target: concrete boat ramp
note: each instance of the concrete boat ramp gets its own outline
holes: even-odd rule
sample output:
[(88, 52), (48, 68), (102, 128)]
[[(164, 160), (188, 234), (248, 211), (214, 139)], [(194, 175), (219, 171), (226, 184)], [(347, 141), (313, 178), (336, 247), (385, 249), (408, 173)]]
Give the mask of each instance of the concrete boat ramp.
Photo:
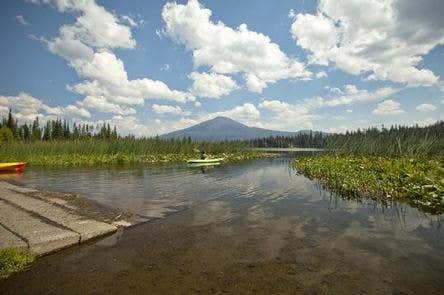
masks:
[(135, 222), (127, 221), (135, 218), (130, 214), (120, 212), (110, 208), (106, 208), (82, 198), (67, 194), (47, 193), (23, 187), (0, 181), (0, 249), (11, 247), (28, 248), (37, 255), (42, 255), (95, 238), (115, 232), (119, 226), (128, 226)]

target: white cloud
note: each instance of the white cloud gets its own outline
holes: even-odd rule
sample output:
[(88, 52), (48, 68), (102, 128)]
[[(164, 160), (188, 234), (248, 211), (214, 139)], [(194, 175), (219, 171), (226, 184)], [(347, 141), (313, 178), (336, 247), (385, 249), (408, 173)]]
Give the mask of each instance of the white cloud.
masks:
[[(259, 107), (267, 110), (273, 113), (273, 117), (264, 124), (268, 128), (286, 130), (311, 129), (314, 125), (313, 121), (322, 118), (315, 111), (321, 108), (329, 108), (373, 101), (381, 100), (395, 93), (399, 90), (386, 87), (380, 88), (370, 91), (363, 89), (359, 89), (354, 85), (344, 85), (343, 89), (336, 88), (328, 88), (333, 95), (325, 97), (317, 97), (305, 99), (295, 104), (291, 104), (278, 100), (265, 100), (260, 103)], [(349, 108), (348, 113), (353, 112)]]
[(89, 80), (70, 87), (70, 89), (80, 94), (87, 96), (104, 96), (109, 101), (122, 104), (132, 105), (143, 104), (145, 99), (159, 99), (172, 100), (180, 102), (193, 101), (195, 100), (194, 96), (188, 93), (171, 89), (163, 82), (145, 78), (141, 79), (129, 80), (123, 62), (110, 52), (105, 50), (94, 53), (92, 59), (78, 59), (70, 63), (80, 76)]
[(248, 125), (252, 125), (257, 124), (257, 120), (258, 120), (260, 116), (260, 112), (259, 111), (253, 104), (249, 103), (244, 103), (243, 105), (237, 106), (232, 109), (226, 111), (222, 111), (209, 114), (207, 118), (204, 119), (206, 119), (213, 118), (219, 116), (223, 116), (231, 118), (231, 119), (239, 121)]
[(166, 71), (170, 69), (170, 65), (168, 64), (163, 65), (160, 69), (162, 71)]
[[(145, 99), (162, 99), (182, 102), (191, 101), (195, 99), (190, 93), (170, 89), (164, 82), (145, 78), (129, 80), (123, 61), (109, 50), (116, 48), (134, 48), (136, 42), (133, 38), (129, 27), (119, 22), (118, 18), (93, 0), (86, 1), (82, 0), (37, 0), (33, 2), (52, 4), (63, 12), (74, 12), (80, 14), (73, 25), (63, 25), (59, 30), (59, 36), (46, 42), (50, 51), (66, 59), (78, 74), (85, 81), (68, 87), (72, 91), (85, 96), (84, 105), (90, 109), (124, 115), (136, 113), (134, 109), (121, 105), (142, 105)], [(130, 22), (130, 17), (124, 16), (125, 21)]]
[(336, 127), (330, 127), (327, 131), (330, 133), (342, 133), (342, 134), (347, 132), (347, 131), (351, 129), (346, 126), (340, 126)]
[(438, 121), (442, 121), (444, 118), (444, 117), (436, 118), (434, 118), (430, 117), (423, 120), (418, 120), (414, 122), (420, 126), (424, 126), (431, 125), (437, 122)]
[(192, 72), (189, 76), (190, 79), (193, 80), (193, 84), (190, 90), (190, 92), (199, 97), (218, 98), (222, 96), (227, 95), (234, 90), (238, 88), (237, 84), (231, 77), (219, 74), (213, 73), (206, 73)]
[(373, 114), (382, 115), (392, 115), (404, 113), (404, 110), (401, 109), (401, 104), (391, 99), (389, 99), (382, 102), (378, 103), (376, 109), (373, 110)]
[(95, 0), (41, 0), (40, 2), (54, 5), (62, 12), (74, 12), (80, 14), (77, 18), (75, 23), (71, 25), (63, 25), (60, 29), (59, 37), (54, 40), (49, 42), (51, 50), (59, 55), (64, 56), (63, 49), (67, 48), (63, 43), (81, 42), (86, 45), (97, 48), (135, 48), (136, 42), (132, 36), (130, 28), (120, 23), (117, 17), (95, 2)]
[(112, 126), (116, 126), (118, 131), (124, 134), (132, 134), (139, 137), (151, 135), (153, 134), (153, 130), (152, 130), (133, 116), (128, 116), (116, 115), (109, 120), (105, 120), (105, 123), (109, 123)]
[(17, 22), (21, 25), (26, 26), (30, 24), (26, 21), (26, 20), (23, 15), (17, 15), (15, 18)]
[(144, 21), (141, 17), (140, 15), (135, 16), (131, 15), (122, 15), (121, 18), (124, 21), (122, 22), (126, 22), (129, 26), (134, 27), (138, 27), (142, 25), (143, 25)]
[(362, 74), (367, 75), (367, 79), (389, 80), (408, 84), (412, 86), (421, 85), (431, 85), (438, 82), (438, 77), (428, 69), (418, 67), (422, 57), (438, 45), (444, 43), (444, 7), (440, 0), (412, 1), (378, 0), (346, 0), (342, 1), (330, 0), (320, 0), (316, 14), (298, 14), (292, 26), (291, 31), (298, 45), (310, 52), (310, 62), (322, 65), (332, 64), (349, 73), (357, 75)]
[(79, 105), (90, 110), (106, 113), (111, 113), (121, 115), (128, 115), (135, 114), (136, 110), (130, 107), (123, 106), (107, 101), (105, 97), (101, 96), (86, 96), (82, 102), (78, 102)]
[(340, 95), (323, 101), (323, 105), (330, 107), (333, 107), (345, 105), (349, 105), (360, 102), (366, 102), (378, 100), (385, 98), (394, 94), (400, 90), (398, 89), (394, 89), (390, 87), (386, 87), (378, 88), (373, 91), (369, 91), (365, 89), (359, 89), (354, 85), (349, 84), (344, 86), (342, 90), (334, 90), (335, 93), (339, 93)]
[(73, 105), (69, 105), (63, 108), (63, 113), (66, 114), (70, 114), (77, 117), (84, 117), (88, 118), (92, 116), (91, 115), (89, 111), (81, 107), (80, 107)]
[(152, 107), (152, 109), (155, 113), (160, 114), (177, 114), (175, 115), (183, 114), (185, 113), (180, 106), (162, 105), (157, 104), (153, 104)]
[(321, 72), (317, 72), (315, 76), (317, 76), (315, 77), (319, 79), (322, 78), (327, 77), (327, 73), (324, 71), (319, 71)]
[(425, 104), (427, 103), (419, 105), (416, 107), (416, 111), (417, 110), (421, 112), (431, 112), (436, 110), (437, 108), (436, 106), (431, 104)]
[(53, 116), (50, 118), (54, 118), (58, 116), (65, 116), (73, 118), (77, 118), (81, 117), (88, 118), (92, 115), (84, 108), (73, 105), (62, 106), (52, 107), (44, 103), (39, 99), (34, 97), (29, 94), (24, 92), (20, 92), (18, 96), (0, 96), (0, 106), (2, 110), (8, 109), (12, 109), (16, 117), (20, 119), (21, 118), (26, 121), (30, 121), (34, 120), (36, 116)]
[(301, 103), (302, 104), (289, 104), (285, 102), (278, 100), (264, 100), (259, 104), (259, 108), (267, 110), (273, 113), (273, 115), (270, 119), (263, 123), (263, 126), (267, 128), (281, 130), (291, 130), (293, 131), (299, 129), (309, 129), (313, 128), (313, 120), (317, 118), (318, 116), (311, 113), (310, 107)]
[(168, 3), (163, 7), (162, 16), (165, 23), (165, 34), (185, 46), (193, 55), (193, 60), (196, 67), (205, 65), (210, 66), (211, 71), (222, 74), (243, 73), (249, 90), (259, 92), (268, 84), (283, 79), (304, 79), (310, 77), (311, 73), (305, 68), (304, 64), (295, 59), (289, 57), (281, 51), (278, 45), (272, 42), (268, 36), (249, 30), (246, 24), (241, 24), (238, 28), (233, 29), (220, 22), (215, 23), (210, 20), (211, 10), (205, 8), (196, 0), (191, 0), (186, 4)]

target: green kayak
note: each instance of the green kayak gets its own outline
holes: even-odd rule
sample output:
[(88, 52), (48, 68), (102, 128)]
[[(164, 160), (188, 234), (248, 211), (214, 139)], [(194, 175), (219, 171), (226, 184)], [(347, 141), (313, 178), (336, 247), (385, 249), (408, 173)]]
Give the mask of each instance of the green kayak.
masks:
[(187, 163), (193, 164), (194, 163), (218, 163), (222, 161), (224, 159), (222, 158), (216, 158), (212, 159), (192, 159), (187, 161)]

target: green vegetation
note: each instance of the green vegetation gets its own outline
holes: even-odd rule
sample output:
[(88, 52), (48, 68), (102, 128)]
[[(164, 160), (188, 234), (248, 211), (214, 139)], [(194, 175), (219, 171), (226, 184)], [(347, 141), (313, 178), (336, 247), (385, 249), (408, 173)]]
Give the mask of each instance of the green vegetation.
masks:
[(8, 118), (4, 118), (0, 124), (0, 158), (2, 162), (9, 162), (24, 161), (32, 165), (65, 166), (80, 166), (110, 164), (147, 163), (155, 163), (183, 161), (200, 156), (199, 150), (203, 150), (215, 157), (221, 157), (229, 161), (252, 159), (267, 156), (266, 154), (249, 150), (246, 142), (196, 142), (189, 139), (162, 139), (158, 137), (148, 138), (136, 138), (130, 135), (122, 136), (118, 134), (116, 128), (106, 124), (96, 126), (85, 124), (74, 124), (70, 126), (67, 122), (60, 119), (47, 121), (44, 127), (41, 127), (37, 117), (31, 125), (24, 124), (20, 125), (10, 111)]
[(7, 127), (1, 127), (0, 130), (0, 143), (14, 142), (14, 136), (11, 130)]
[(35, 258), (28, 250), (24, 249), (8, 248), (0, 250), (0, 279), (6, 278), (12, 274), (23, 270), (27, 267), (33, 262)]
[(0, 158), (4, 161), (24, 161), (34, 165), (67, 166), (74, 166), (108, 164), (145, 163), (154, 163), (182, 161), (190, 159), (199, 156), (198, 149), (203, 149), (215, 157), (222, 157), (229, 161), (252, 159), (265, 156), (265, 154), (247, 150), (244, 144), (234, 142), (208, 143), (199, 143), (188, 140), (165, 140), (157, 138), (144, 138), (140, 139), (122, 138), (102, 140), (102, 139), (91, 138), (87, 139), (67, 141), (37, 141), (27, 142), (19, 141), (3, 145), (0, 149)]
[(359, 197), (363, 196), (378, 199), (384, 202), (395, 200), (406, 202), (422, 211), (437, 214), (444, 213), (444, 122), (439, 122), (433, 125), (425, 127), (406, 127), (400, 126), (387, 129), (380, 129), (372, 128), (367, 130), (329, 136), (326, 140), (325, 145), (327, 153), (313, 157), (303, 157), (295, 159), (294, 164), (298, 170), (311, 178), (316, 178), (327, 187), (345, 196), (352, 197)]
[(406, 202), (427, 212), (435, 214), (444, 213), (444, 170), (442, 161), (434, 160), (418, 159), (403, 157), (352, 156), (340, 155), (323, 155), (309, 158), (297, 158), (294, 163), (298, 170), (309, 177), (318, 179), (329, 188), (345, 196), (356, 197), (364, 196), (379, 199), (383, 201), (389, 201), (395, 199)]
[(431, 155), (435, 156), (437, 155), (444, 156), (444, 140), (442, 139), (444, 134), (444, 122), (442, 121), (429, 126), (424, 127), (414, 126), (393, 126), (389, 128), (372, 128), (350, 132), (343, 134), (329, 134), (318, 132), (306, 132), (299, 133), (293, 136), (274, 136), (265, 138), (255, 139), (248, 142), (251, 147), (273, 147), (286, 148), (291, 147), (308, 148), (322, 148), (336, 153), (395, 156), (407, 155), (416, 157), (422, 155), (427, 156)]
[(432, 157), (444, 156), (444, 121), (441, 121), (425, 127), (413, 126), (393, 126), (388, 129), (384, 127), (380, 129), (374, 128), (370, 128), (366, 130), (359, 130), (352, 132), (348, 132), (345, 134), (337, 134), (327, 137), (325, 144), (325, 148), (336, 153), (361, 155), (384, 156)]

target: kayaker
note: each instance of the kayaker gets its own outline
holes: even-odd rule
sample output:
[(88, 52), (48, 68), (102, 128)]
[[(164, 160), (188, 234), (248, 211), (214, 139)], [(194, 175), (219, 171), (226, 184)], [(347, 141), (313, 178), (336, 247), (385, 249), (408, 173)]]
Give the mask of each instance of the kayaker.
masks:
[(206, 154), (207, 153), (203, 150), (201, 150), (201, 157), (199, 157), (203, 160), (209, 159), (210, 157), (210, 156)]

